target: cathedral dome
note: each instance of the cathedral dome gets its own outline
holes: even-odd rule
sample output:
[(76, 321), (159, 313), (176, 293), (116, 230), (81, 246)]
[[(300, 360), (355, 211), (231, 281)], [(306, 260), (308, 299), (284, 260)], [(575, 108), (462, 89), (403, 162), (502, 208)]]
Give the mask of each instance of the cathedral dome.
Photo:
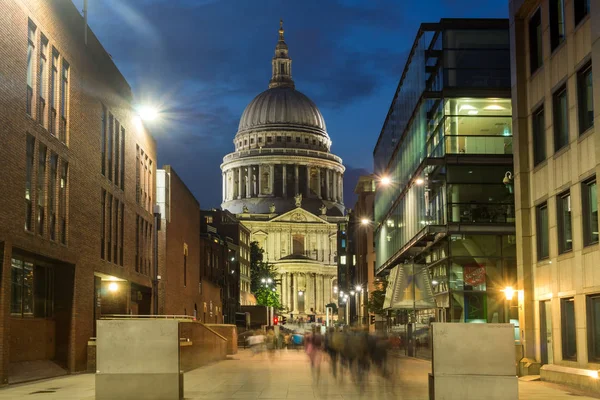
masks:
[(317, 106), (305, 95), (292, 87), (284, 86), (279, 86), (268, 89), (254, 98), (245, 109), (239, 122), (238, 134), (258, 130), (282, 130), (291, 129), (299, 131), (307, 131), (327, 137), (325, 121)]

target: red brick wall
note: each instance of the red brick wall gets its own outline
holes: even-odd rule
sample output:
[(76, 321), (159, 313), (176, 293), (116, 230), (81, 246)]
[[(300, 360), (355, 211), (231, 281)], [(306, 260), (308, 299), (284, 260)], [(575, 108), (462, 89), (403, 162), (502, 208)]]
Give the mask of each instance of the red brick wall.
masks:
[[(0, 135), (0, 158), (4, 167), (0, 187), (0, 241), (5, 243), (5, 262), (10, 260), (10, 249), (14, 247), (64, 263), (75, 266), (73, 296), (69, 331), (62, 334), (68, 336), (67, 364), (71, 371), (86, 370), (86, 342), (93, 333), (93, 314), (94, 272), (98, 271), (149, 287), (151, 278), (135, 273), (135, 215), (140, 214), (151, 220), (151, 213), (136, 206), (135, 148), (138, 143), (156, 163), (156, 143), (145, 131), (134, 124), (131, 89), (95, 36), (89, 30), (87, 48), (83, 40), (83, 18), (72, 2), (60, 0), (4, 0), (2, 4), (0, 16)], [(25, 211), (24, 197), (26, 133), (33, 135), (38, 143), (43, 143), (63, 160), (69, 161), (68, 224), (67, 246), (51, 242), (48, 235), (40, 236), (24, 231)], [(34, 119), (26, 114), (26, 70), (28, 17), (37, 25), (38, 39), (40, 31), (49, 39), (49, 53), (54, 46), (70, 65), (70, 85), (68, 115), (69, 136), (68, 147), (62, 144)], [(125, 190), (121, 191), (101, 175), (101, 106), (103, 102), (126, 129), (125, 158)], [(124, 229), (124, 267), (100, 260), (100, 188), (105, 188), (125, 204)], [(5, 264), (0, 297), (0, 384), (6, 382), (7, 362), (14, 357), (9, 338), (12, 320), (8, 314), (10, 296), (5, 296), (10, 276), (10, 266)], [(37, 93), (37, 71), (33, 85)], [(156, 195), (153, 184), (152, 199)]]
[(11, 325), (10, 352), (10, 362), (28, 361), (35, 360), (53, 359), (55, 354), (55, 343), (56, 339), (55, 332), (55, 322), (51, 320), (27, 318), (15, 318), (10, 321)]

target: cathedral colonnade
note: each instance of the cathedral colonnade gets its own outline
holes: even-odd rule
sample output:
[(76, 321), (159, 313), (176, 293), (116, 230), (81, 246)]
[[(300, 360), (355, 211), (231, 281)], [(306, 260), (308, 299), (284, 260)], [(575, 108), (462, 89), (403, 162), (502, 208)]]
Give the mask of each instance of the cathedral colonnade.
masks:
[(338, 166), (319, 165), (318, 160), (310, 160), (310, 162), (293, 164), (281, 163), (267, 163), (261, 162), (253, 163), (251, 159), (246, 159), (242, 165), (230, 165), (222, 171), (223, 189), (223, 202), (252, 198), (273, 197), (292, 198), (297, 194), (301, 194), (305, 198), (315, 198), (343, 204), (343, 173)]
[(337, 296), (333, 290), (336, 277), (331, 274), (327, 274), (316, 272), (306, 272), (298, 269), (298, 271), (282, 272), (277, 277), (279, 283), (277, 287), (283, 308), (287, 310), (288, 315), (298, 316), (305, 315), (314, 314), (318, 316), (326, 314), (326, 305), (337, 301)]

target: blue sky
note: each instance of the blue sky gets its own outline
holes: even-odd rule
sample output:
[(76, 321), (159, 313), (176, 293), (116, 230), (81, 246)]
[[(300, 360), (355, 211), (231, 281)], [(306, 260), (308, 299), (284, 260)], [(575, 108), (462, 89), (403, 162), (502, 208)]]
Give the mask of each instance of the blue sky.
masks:
[[(202, 208), (219, 207), (221, 199), (221, 176), (219, 166), (224, 155), (233, 150), (233, 140), (242, 111), (252, 98), (267, 88), (280, 17), (284, 20), (285, 35), (293, 63), (293, 75), (297, 88), (312, 99), (322, 111), (333, 145), (331, 151), (342, 157), (347, 170), (345, 177), (345, 197), (347, 207), (353, 207), (353, 190), (358, 176), (372, 171), (372, 152), (402, 72), (406, 58), (420, 23), (437, 21), (441, 18), (506, 18), (509, 12), (507, 0), (248, 0), (89, 0), (89, 24), (133, 88), (138, 104), (158, 104), (164, 111), (163, 118), (150, 126), (158, 145), (158, 165), (171, 164), (198, 199)], [(80, 11), (84, 0), (74, 0)]]

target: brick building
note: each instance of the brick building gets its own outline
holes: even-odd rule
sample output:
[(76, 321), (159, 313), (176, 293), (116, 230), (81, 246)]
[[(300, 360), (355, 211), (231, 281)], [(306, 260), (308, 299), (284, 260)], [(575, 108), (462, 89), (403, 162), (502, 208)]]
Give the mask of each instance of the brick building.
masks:
[(0, 17), (0, 132), (0, 156), (3, 161), (3, 177), (0, 181), (0, 372), (0, 384), (6, 384), (14, 367), (25, 361), (54, 362), (72, 372), (86, 369), (87, 342), (94, 334), (94, 319), (106, 313), (146, 313), (150, 311), (152, 221), (151, 206), (155, 197), (155, 143), (135, 116), (130, 87), (72, 2), (55, 0), (8, 0), (3, 2)]
[(168, 165), (157, 171), (157, 202), (161, 209), (161, 229), (159, 233), (159, 274), (161, 278), (159, 286), (159, 314), (176, 315), (193, 315), (201, 321), (215, 323), (222, 322), (221, 291), (212, 278), (212, 272), (205, 267), (212, 264), (212, 259), (207, 262), (203, 249), (204, 243), (200, 239), (201, 221), (200, 204), (171, 166)]

